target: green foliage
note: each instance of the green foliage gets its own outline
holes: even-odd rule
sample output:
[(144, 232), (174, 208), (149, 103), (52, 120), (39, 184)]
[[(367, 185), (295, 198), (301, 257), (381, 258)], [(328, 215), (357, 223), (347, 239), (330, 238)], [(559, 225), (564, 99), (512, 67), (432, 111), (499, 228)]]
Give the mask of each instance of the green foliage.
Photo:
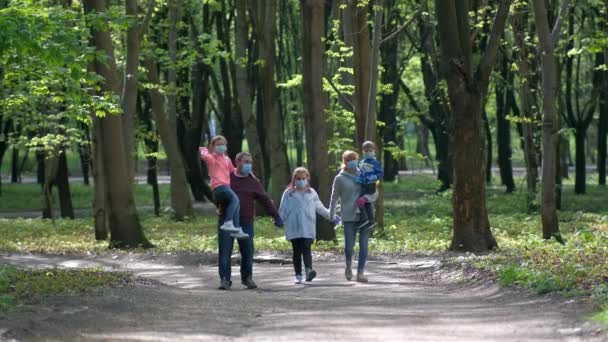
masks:
[(22, 270), (10, 265), (0, 265), (0, 312), (7, 312), (13, 310), (21, 305), (41, 300), (49, 296), (74, 293), (82, 293), (91, 291), (99, 288), (124, 284), (129, 278), (128, 273), (114, 272), (105, 272), (100, 268), (88, 268), (75, 270), (54, 268), (52, 269)]
[[(45, 151), (48, 155), (80, 142), (82, 134), (80, 126), (82, 122), (90, 125), (92, 113), (106, 113), (117, 114), (121, 112), (116, 96), (99, 92), (94, 95), (93, 90), (100, 90), (98, 83), (102, 78), (87, 69), (89, 63), (94, 60), (100, 63), (104, 62), (103, 56), (88, 45), (89, 31), (80, 10), (37, 2), (22, 0), (11, 1), (10, 7), (0, 10), (0, 82), (0, 111), (4, 119), (11, 119), (15, 129), (8, 138), (10, 144), (25, 147), (35, 151)], [(92, 23), (96, 22), (98, 18), (92, 16)]]

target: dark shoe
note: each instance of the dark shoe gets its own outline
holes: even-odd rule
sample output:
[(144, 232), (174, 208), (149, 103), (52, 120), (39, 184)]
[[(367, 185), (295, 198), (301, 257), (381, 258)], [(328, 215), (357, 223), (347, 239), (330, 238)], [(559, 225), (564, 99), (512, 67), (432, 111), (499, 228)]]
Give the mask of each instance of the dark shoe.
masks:
[(248, 288), (246, 289), (256, 289), (258, 287), (256, 283), (250, 278), (245, 279), (247, 280), (242, 281), (242, 284)]
[(221, 279), (220, 284), (221, 285), (217, 288), (220, 290), (229, 290), (232, 284), (232, 281), (224, 279)]
[(345, 277), (347, 281), (351, 281), (353, 275), (351, 265), (347, 265), (345, 269)]
[(315, 278), (317, 274), (315, 273), (317, 272), (312, 269), (307, 269), (306, 272), (306, 282), (310, 282)]

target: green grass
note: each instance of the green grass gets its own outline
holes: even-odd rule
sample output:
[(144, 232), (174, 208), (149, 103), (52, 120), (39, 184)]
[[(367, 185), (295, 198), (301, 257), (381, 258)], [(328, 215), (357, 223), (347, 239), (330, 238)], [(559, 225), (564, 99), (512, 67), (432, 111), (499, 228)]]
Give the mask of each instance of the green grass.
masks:
[[(42, 210), (43, 204), (41, 186), (36, 184), (2, 184), (2, 196), (0, 196), (0, 216), (2, 211), (38, 210)], [(87, 186), (82, 183), (71, 183), (70, 188), (74, 208), (91, 208), (94, 193), (93, 185)], [(152, 189), (151, 186), (144, 184), (136, 184), (134, 193), (135, 199), (137, 205), (153, 205)], [(162, 207), (170, 204), (169, 184), (160, 184), (159, 188), (161, 203)], [(57, 191), (53, 190), (53, 207), (58, 209), (59, 201)]]
[(594, 315), (593, 318), (595, 320), (599, 322), (607, 329), (608, 329), (608, 305), (605, 305), (601, 310), (601, 311)]
[(25, 270), (8, 265), (0, 265), (0, 313), (10, 312), (30, 303), (39, 301), (50, 296), (66, 294), (90, 292), (104, 287), (115, 286), (125, 283), (129, 277), (128, 273), (116, 272), (105, 272), (99, 268), (75, 269), (61, 269)]

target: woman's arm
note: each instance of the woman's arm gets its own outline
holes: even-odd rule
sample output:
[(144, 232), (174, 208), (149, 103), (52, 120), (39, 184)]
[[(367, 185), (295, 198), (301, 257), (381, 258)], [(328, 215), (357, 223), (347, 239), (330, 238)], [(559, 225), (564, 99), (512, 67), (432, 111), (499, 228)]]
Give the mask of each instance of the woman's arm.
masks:
[(336, 176), (333, 183), (332, 188), (332, 192), (330, 198), (329, 213), (330, 219), (335, 217), (336, 215), (336, 210), (337, 204), (341, 196), (341, 193), (339, 183), (338, 176)]

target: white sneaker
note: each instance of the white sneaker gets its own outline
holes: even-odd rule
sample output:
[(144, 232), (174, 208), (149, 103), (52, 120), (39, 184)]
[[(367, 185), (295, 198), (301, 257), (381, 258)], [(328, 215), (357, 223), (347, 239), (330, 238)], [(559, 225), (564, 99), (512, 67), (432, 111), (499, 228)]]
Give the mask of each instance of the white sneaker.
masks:
[(239, 228), (234, 226), (232, 219), (227, 221), (225, 221), (220, 228), (221, 229), (228, 232), (231, 232), (238, 233), (239, 231), (243, 231)]
[(230, 236), (239, 239), (249, 239), (249, 235), (243, 232), (242, 228), (238, 227), (236, 232), (230, 234)]
[(294, 283), (297, 284), (301, 284), (302, 282), (302, 275), (296, 275)]

